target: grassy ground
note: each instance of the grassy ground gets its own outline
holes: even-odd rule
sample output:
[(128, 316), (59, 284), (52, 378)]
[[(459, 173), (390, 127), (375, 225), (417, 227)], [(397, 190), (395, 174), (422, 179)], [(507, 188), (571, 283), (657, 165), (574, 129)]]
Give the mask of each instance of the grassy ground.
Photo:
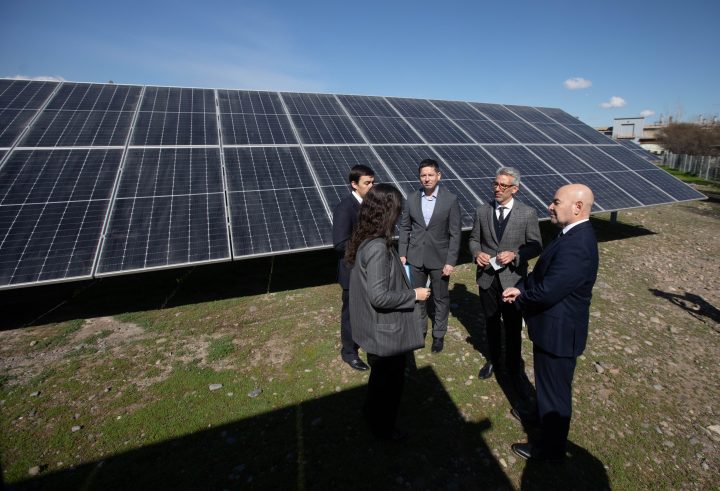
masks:
[[(720, 255), (720, 203), (704, 201), (623, 212), (615, 225), (602, 216), (593, 220), (601, 242), (601, 268), (594, 294), (588, 349), (578, 362), (569, 460), (561, 466), (533, 465), (514, 457), (508, 445), (526, 438), (520, 426), (508, 415), (509, 405), (495, 380), (479, 381), (476, 374), (484, 360), (477, 347), (482, 339), (473, 267), (466, 261), (452, 278), (450, 326), (444, 353), (431, 356), (429, 346), (417, 352), (407, 378), (400, 423), (413, 435), (399, 446), (372, 441), (358, 416), (368, 374), (353, 371), (339, 360), (339, 288), (334, 282), (334, 257), (327, 251), (4, 292), (0, 294), (4, 321), (0, 337), (0, 397), (3, 480), (10, 489), (337, 489), (717, 489), (720, 481), (720, 370), (718, 262)], [(524, 353), (531, 376), (531, 344), (525, 340)]]

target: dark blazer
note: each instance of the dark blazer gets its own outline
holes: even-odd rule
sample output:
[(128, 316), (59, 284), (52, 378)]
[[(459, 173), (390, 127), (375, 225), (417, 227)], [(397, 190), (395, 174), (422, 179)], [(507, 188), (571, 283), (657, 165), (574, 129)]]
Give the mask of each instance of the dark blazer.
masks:
[(398, 248), (399, 255), (406, 257), (408, 263), (420, 268), (441, 269), (447, 264), (454, 266), (457, 262), (461, 238), (461, 221), (459, 205), (456, 195), (446, 190), (440, 182), (434, 210), (429, 224), (426, 226), (422, 212), (421, 201), (422, 189), (409, 195), (404, 207), (400, 223), (400, 230)]
[(376, 238), (362, 244), (358, 250), (350, 281), (350, 315), (353, 340), (368, 353), (384, 356), (398, 354), (397, 346), (402, 345), (403, 336), (415, 335), (422, 345), (422, 332), (415, 312), (416, 296), (404, 272), (404, 268), (394, 248), (389, 251), (384, 238)]
[(593, 286), (597, 276), (599, 259), (597, 241), (590, 221), (575, 226), (565, 235), (557, 238), (546, 247), (529, 276), (516, 286), (522, 291), (515, 303), (523, 312), (527, 324), (530, 339), (543, 350), (557, 356), (566, 357), (578, 357), (585, 348), (588, 332), (589, 312)]
[[(516, 253), (515, 260), (497, 273), (503, 289), (516, 285), (518, 281), (527, 275), (528, 260), (538, 256), (542, 250), (542, 240), (535, 210), (514, 198), (512, 210), (507, 218), (507, 223), (501, 240), (498, 240), (494, 224), (495, 200), (477, 207), (473, 228), (469, 238), (469, 248), (473, 257), (482, 252), (488, 253), (491, 257), (502, 251), (512, 251)], [(490, 264), (483, 268), (477, 267), (476, 282), (481, 289), (489, 288), (496, 274)]]
[(333, 245), (338, 257), (337, 280), (343, 289), (349, 289), (351, 267), (344, 261), (344, 257), (347, 243), (358, 220), (358, 216), (360, 204), (354, 195), (350, 194), (338, 203), (333, 212)]

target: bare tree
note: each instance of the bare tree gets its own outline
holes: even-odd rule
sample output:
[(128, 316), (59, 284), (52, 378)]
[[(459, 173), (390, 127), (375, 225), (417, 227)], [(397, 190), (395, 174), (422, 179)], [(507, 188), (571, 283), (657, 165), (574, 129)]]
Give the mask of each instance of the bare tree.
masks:
[(673, 153), (677, 154), (700, 155), (720, 155), (720, 124), (712, 122), (706, 124), (678, 123), (672, 123), (665, 127), (660, 133), (659, 137), (664, 147)]

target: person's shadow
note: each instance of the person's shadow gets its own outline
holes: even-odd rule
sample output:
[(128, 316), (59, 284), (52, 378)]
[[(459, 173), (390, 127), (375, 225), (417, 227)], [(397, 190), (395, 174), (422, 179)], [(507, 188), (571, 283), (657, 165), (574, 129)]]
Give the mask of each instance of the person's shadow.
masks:
[[(466, 342), (470, 344), (488, 360), (489, 352), (482, 305), (478, 294), (469, 292), (465, 285), (456, 283), (450, 293), (450, 307), (452, 315), (460, 322), (467, 332)], [(496, 367), (494, 372), (497, 382), (511, 406), (525, 412), (533, 411), (536, 396), (535, 390), (525, 373), (523, 365), (517, 380), (512, 380), (503, 367)], [(503, 353), (505, 348), (504, 344), (500, 347)]]
[(604, 464), (582, 447), (568, 441), (567, 455), (564, 462), (556, 464), (528, 460), (522, 473), (520, 489), (524, 491), (539, 490), (590, 490), (605, 491), (611, 489), (608, 476)]
[(720, 309), (709, 303), (701, 296), (688, 292), (681, 294), (672, 293), (650, 288), (649, 290), (653, 295), (664, 298), (685, 310), (691, 315), (701, 320), (704, 317), (709, 319), (716, 323), (720, 323)]

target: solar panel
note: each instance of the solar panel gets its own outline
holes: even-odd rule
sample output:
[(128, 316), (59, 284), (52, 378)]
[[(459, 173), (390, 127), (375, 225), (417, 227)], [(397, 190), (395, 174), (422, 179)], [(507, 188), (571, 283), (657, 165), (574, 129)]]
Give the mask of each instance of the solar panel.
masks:
[(394, 183), (408, 196), (418, 191), (418, 163), (427, 157), (441, 161), (442, 187), (458, 195), (464, 229), (470, 229), (477, 204), (492, 199), (494, 174), (501, 165), (517, 167), (523, 174), (518, 198), (535, 208), (542, 219), (556, 188), (569, 181), (590, 184), (597, 198), (595, 212), (705, 198), (701, 194), (648, 162), (642, 152), (607, 138), (560, 109), (390, 97), (56, 82), (0, 80), (0, 289), (330, 247), (332, 208), (350, 192), (346, 174), (355, 163), (370, 165), (376, 172), (376, 181)]

